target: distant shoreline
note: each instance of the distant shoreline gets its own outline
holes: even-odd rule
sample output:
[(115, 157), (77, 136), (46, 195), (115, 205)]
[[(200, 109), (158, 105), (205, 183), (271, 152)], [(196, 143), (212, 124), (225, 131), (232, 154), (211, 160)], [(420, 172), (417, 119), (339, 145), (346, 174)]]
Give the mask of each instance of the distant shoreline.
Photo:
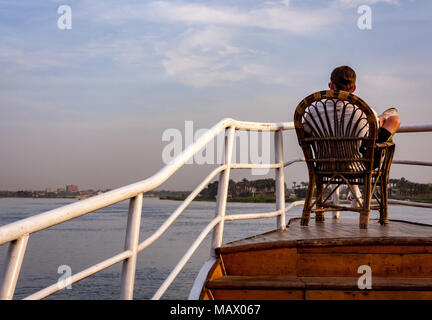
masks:
[[(275, 195), (276, 183), (275, 179), (260, 179), (251, 181), (244, 179), (237, 182), (233, 180), (229, 181), (227, 202), (248, 203), (275, 203), (276, 199)], [(65, 188), (60, 188), (55, 191), (49, 188), (42, 190), (24, 190), (14, 191), (0, 190), (0, 198), (31, 198), (35, 199), (40, 198), (65, 199), (85, 199), (111, 191), (113, 189), (101, 189), (95, 190), (91, 189), (79, 191), (77, 186), (70, 185)], [(427, 184), (412, 182), (402, 177), (401, 179), (389, 179), (389, 199), (400, 200), (405, 200), (422, 203), (432, 203), (432, 183)], [(167, 190), (152, 190), (143, 194), (144, 198), (156, 198), (163, 200), (183, 201), (191, 194), (190, 190), (177, 191)], [(288, 203), (298, 200), (302, 200), (306, 197), (308, 182), (293, 182), (292, 188), (288, 188), (285, 183), (285, 202)], [(199, 194), (193, 201), (198, 201), (215, 202), (218, 194), (218, 181), (214, 181), (203, 190)], [(348, 188), (340, 190), (340, 199), (343, 200), (348, 196)], [(70, 189), (73, 186), (74, 190)]]
[[(275, 203), (276, 201), (274, 196), (262, 196), (258, 197), (234, 197), (226, 199), (228, 202), (247, 203)], [(428, 198), (424, 198), (420, 199), (405, 197), (397, 197), (393, 198), (388, 199), (396, 200), (409, 201), (421, 203), (432, 203), (432, 199)], [(183, 201), (187, 198), (178, 196), (177, 197), (173, 196), (174, 197), (168, 197), (158, 198), (161, 200)], [(216, 202), (216, 199), (202, 198), (196, 198), (192, 201), (197, 201)], [(285, 199), (285, 203), (290, 203), (296, 201), (301, 201), (305, 199), (303, 198), (293, 199)]]
[[(261, 196), (234, 197), (230, 197), (226, 200), (229, 202), (240, 203), (275, 203), (276, 201), (275, 196), (267, 195), (259, 195)], [(0, 195), (0, 199), (5, 198), (16, 198), (39, 199), (71, 199), (82, 200), (92, 197), (90, 196), (18, 196), (14, 195), (8, 196)], [(159, 197), (154, 195), (144, 195), (145, 198), (153, 198), (161, 200), (184, 201), (187, 197), (187, 195), (183, 196), (163, 196)], [(432, 198), (421, 198), (399, 197), (393, 197), (388, 199), (399, 200), (404, 200), (422, 203), (432, 203)], [(206, 198), (196, 198), (192, 201), (212, 202), (216, 202), (216, 199)], [(286, 197), (285, 202), (287, 203), (304, 200), (303, 198), (293, 199), (291, 198), (287, 199)]]
[[(53, 196), (0, 196), (0, 200), (2, 198), (20, 198), (37, 199), (76, 199), (81, 197), (71, 196), (57, 196), (59, 197)], [(88, 196), (87, 198), (89, 198)]]
[[(236, 197), (228, 198), (227, 202), (251, 203), (274, 203), (276, 199), (275, 200), (275, 196), (260, 196), (256, 197)], [(0, 198), (16, 198), (39, 199), (85, 199), (90, 197), (63, 196), (4, 196), (0, 196)], [(183, 201), (188, 197), (186, 196), (168, 196), (158, 197), (150, 195), (151, 196), (145, 196), (143, 197), (150, 198), (155, 198), (160, 200)], [(204, 198), (196, 198), (192, 201), (216, 202), (216, 199)], [(286, 202), (292, 202), (296, 200), (290, 199), (286, 199)]]

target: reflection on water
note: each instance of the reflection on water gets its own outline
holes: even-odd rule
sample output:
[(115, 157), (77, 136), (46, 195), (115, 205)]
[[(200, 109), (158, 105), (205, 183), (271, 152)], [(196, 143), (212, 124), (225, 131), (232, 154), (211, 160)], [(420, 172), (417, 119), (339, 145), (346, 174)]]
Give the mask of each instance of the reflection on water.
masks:
[[(56, 282), (63, 274), (57, 272), (60, 265), (68, 265), (76, 273), (123, 250), (127, 218), (128, 202), (126, 201), (31, 235), (14, 298), (19, 299)], [(140, 254), (138, 259), (134, 295), (134, 299), (150, 299), (198, 235), (214, 216), (215, 210), (215, 202), (193, 202), (163, 236)], [(47, 299), (119, 299), (120, 292), (121, 263), (72, 285), (72, 289), (58, 292)], [(18, 198), (0, 198), (0, 226), (77, 201), (72, 199), (40, 199)], [(202, 265), (209, 257), (211, 234), (209, 234), (203, 243), (165, 294), (162, 299), (186, 299), (195, 278)], [(141, 241), (152, 234), (177, 207), (181, 202), (144, 198), (141, 226)], [(224, 243), (271, 230), (276, 227), (276, 217), (272, 219), (225, 222)], [(416, 208), (397, 206), (390, 206), (390, 218), (427, 223), (432, 224), (432, 210), (424, 208)], [(272, 211), (276, 208), (274, 204), (228, 203), (227, 214), (234, 214)], [(297, 207), (288, 213), (287, 218), (301, 216), (301, 207)], [(3, 266), (7, 245), (2, 245), (0, 249), (0, 267)], [(357, 215), (349, 212), (341, 215)], [(376, 218), (376, 212), (371, 217)]]

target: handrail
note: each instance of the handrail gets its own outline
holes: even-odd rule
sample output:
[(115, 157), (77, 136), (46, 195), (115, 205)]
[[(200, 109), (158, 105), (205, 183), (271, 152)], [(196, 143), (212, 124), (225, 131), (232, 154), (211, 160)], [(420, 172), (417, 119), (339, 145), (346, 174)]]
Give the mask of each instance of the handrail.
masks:
[[(248, 122), (227, 118), (220, 121), (204, 134), (169, 163), (149, 178), (87, 199), (58, 208), (0, 227), (0, 245), (10, 242), (9, 250), (7, 255), (0, 286), (0, 299), (11, 299), (13, 294), (30, 234), (34, 233), (53, 226), (128, 199), (132, 202), (130, 202), (125, 250), (72, 276), (69, 282), (74, 283), (123, 260), (122, 287), (122, 297), (126, 299), (132, 299), (137, 254), (150, 245), (161, 236), (211, 180), (219, 174), (220, 179), (217, 203), (216, 216), (201, 233), (153, 297), (159, 299), (184, 266), (208, 233), (214, 230), (212, 251), (222, 242), (223, 227), (224, 221), (278, 217), (278, 228), (285, 229), (285, 213), (295, 206), (303, 203), (303, 201), (297, 201), (285, 207), (283, 168), (297, 162), (305, 161), (302, 157), (284, 163), (283, 152), (282, 131), (295, 129), (293, 122), (268, 123)], [(210, 173), (179, 206), (172, 214), (150, 237), (139, 243), (137, 235), (139, 228), (143, 193), (153, 190), (159, 186), (168, 179), (192, 157), (218, 135), (223, 129), (227, 131), (225, 146), (225, 163), (219, 166)], [(235, 215), (225, 215), (227, 191), (230, 169), (257, 169), (260, 168), (276, 169), (276, 198), (277, 210), (271, 212)], [(235, 130), (270, 131), (275, 131), (275, 163), (265, 164), (231, 163), (231, 157)], [(43, 298), (65, 287), (65, 285), (54, 284), (27, 297), (26, 299), (38, 299)], [(398, 132), (427, 132), (432, 131), (432, 124), (401, 126)], [(432, 165), (428, 162), (403, 160), (393, 160), (397, 164)]]
[[(271, 123), (262, 123), (238, 121), (228, 118), (220, 121), (204, 134), (193, 144), (188, 147), (168, 164), (150, 178), (86, 199), (37, 215), (0, 227), (0, 245), (17, 239), (24, 235), (33, 233), (105, 207), (131, 198), (141, 193), (147, 192), (156, 188), (164, 182), (178, 170), (188, 160), (203, 147), (223, 130), (231, 125), (235, 125), (237, 130), (259, 130), (266, 131), (289, 130), (294, 128), (293, 122)], [(398, 132), (425, 132), (432, 131), (432, 125), (426, 124), (424, 125), (406, 125), (399, 128)]]
[[(238, 121), (228, 118), (220, 121), (204, 134), (194, 143), (188, 147), (180, 154), (150, 178), (77, 202), (8, 224), (0, 227), (0, 245), (10, 242), (9, 249), (2, 275), (0, 289), (0, 299), (11, 299), (15, 288), (16, 282), (21, 266), (29, 235), (53, 226), (89, 213), (128, 199), (132, 201), (137, 197), (148, 191), (155, 189), (169, 178), (193, 156), (222, 131), (231, 128), (238, 130), (273, 131), (293, 129), (293, 122), (283, 123), (265, 123)], [(151, 237), (137, 246), (132, 255), (127, 252), (131, 250), (126, 250), (116, 256), (123, 256), (124, 265), (122, 279), (122, 297), (131, 298), (130, 290), (125, 288), (133, 283), (134, 271), (131, 275), (131, 270), (134, 269), (132, 260), (136, 261), (137, 254), (159, 237), (193, 199), (206, 184), (202, 183), (196, 190), (158, 231)], [(275, 166), (271, 164), (267, 165), (232, 164), (234, 168), (266, 168), (280, 168), (281, 164)], [(49, 291), (56, 292), (54, 285), (30, 297), (42, 296)], [(231, 165), (223, 166), (216, 170), (214, 174), (231, 170)], [(140, 209), (136, 208), (133, 216), (140, 214)], [(128, 217), (128, 225), (133, 222), (133, 217)], [(78, 281), (82, 278), (75, 276), (71, 278)], [(83, 272), (87, 275), (86, 270), (94, 270), (90, 267)], [(131, 236), (127, 230), (127, 239)], [(223, 221), (217, 225), (223, 225)]]
[(404, 125), (400, 126), (397, 132), (400, 133), (405, 133), (424, 132), (431, 132), (432, 130), (432, 124), (422, 124), (418, 125)]
[(432, 162), (408, 160), (394, 160), (393, 159), (392, 164), (400, 164), (409, 165), (426, 166), (432, 166)]
[(158, 300), (163, 294), (174, 280), (178, 274), (190, 258), (209, 232), (215, 228), (217, 224), (221, 223), (221, 217), (215, 217), (203, 230), (198, 237), (194, 242), (189, 248), (177, 265), (169, 275), (152, 298), (152, 300)]
[(138, 251), (141, 251), (150, 245), (160, 237), (169, 227), (177, 218), (183, 211), (193, 200), (208, 184), (215, 176), (227, 167), (223, 165), (217, 168), (210, 173), (203, 181), (181, 204), (167, 220), (163, 223), (161, 227), (149, 237), (143, 241), (139, 244)]
[(77, 202), (34, 216), (0, 227), (0, 245), (14, 240), (26, 234), (30, 234), (80, 216), (103, 208), (110, 205), (132, 198), (141, 193), (147, 192), (156, 188), (164, 182), (179, 169), (182, 165), (220, 132), (228, 126), (232, 124), (233, 119), (224, 119), (203, 135), (193, 144), (150, 178), (123, 187)]
[(69, 285), (75, 283), (88, 277), (111, 266), (128, 258), (132, 257), (132, 251), (128, 250), (115, 255), (112, 257), (96, 264), (72, 276), (69, 281), (64, 281), (64, 284), (56, 283), (45, 288), (24, 298), (24, 300), (37, 300), (42, 299), (52, 294), (65, 288)]
[(407, 206), (417, 207), (428, 208), (432, 208), (432, 203), (426, 203), (409, 201), (392, 199), (389, 199), (388, 202), (390, 204), (402, 205)]
[(179, 169), (194, 155), (223, 130), (231, 126), (235, 125), (237, 130), (259, 130), (266, 131), (287, 130), (293, 128), (293, 123), (262, 123), (238, 121), (228, 118), (222, 120), (201, 136), (195, 143), (190, 145), (180, 154), (155, 174), (149, 178), (108, 192), (37, 215), (0, 227), (0, 245), (17, 239), (26, 234), (30, 234), (103, 208), (122, 201), (135, 197), (136, 195), (150, 191), (158, 187), (170, 177)]

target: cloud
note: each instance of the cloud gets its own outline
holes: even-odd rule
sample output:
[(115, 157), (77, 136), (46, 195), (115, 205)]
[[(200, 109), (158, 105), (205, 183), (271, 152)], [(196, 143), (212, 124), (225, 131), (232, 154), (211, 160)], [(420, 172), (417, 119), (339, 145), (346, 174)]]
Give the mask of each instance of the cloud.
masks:
[(176, 23), (188, 26), (201, 25), (213, 25), (252, 28), (258, 28), (266, 30), (277, 30), (301, 34), (307, 34), (338, 23), (342, 18), (342, 12), (334, 10), (333, 6), (323, 7), (312, 6), (297, 8), (293, 6), (289, 0), (259, 2), (247, 8), (233, 5), (230, 1), (201, 3), (162, 1), (154, 1), (147, 3), (124, 4), (120, 2), (105, 1), (102, 5), (85, 0), (85, 14), (88, 18), (96, 21), (114, 24), (128, 23), (132, 21), (163, 23)]
[(288, 78), (280, 75), (269, 60), (265, 61), (266, 53), (257, 51), (257, 43), (247, 43), (241, 40), (247, 28), (261, 29), (267, 32), (276, 31), (302, 35), (313, 34), (317, 31), (323, 32), (324, 28), (338, 23), (342, 18), (342, 13), (329, 7), (319, 8), (296, 9), (291, 6), (290, 1), (269, 1), (258, 7), (248, 9), (226, 5), (202, 4), (178, 2), (157, 1), (149, 3), (143, 11), (136, 9), (129, 8), (132, 12), (131, 16), (138, 15), (140, 11), (150, 21), (161, 24), (174, 24), (187, 29), (177, 37), (160, 42), (157, 46), (162, 57), (162, 64), (167, 75), (176, 79), (185, 84), (198, 87), (226, 85), (232, 83), (252, 79), (274, 84), (288, 83)]
[(382, 3), (389, 4), (397, 5), (401, 2), (398, 0), (336, 0), (335, 2), (339, 5), (343, 7), (351, 8), (360, 6), (361, 5), (370, 5)]
[[(284, 41), (288, 35), (306, 35), (312, 39), (343, 20), (343, 7), (352, 6), (358, 3), (397, 3), (399, 0), (334, 0), (321, 6), (296, 5), (296, 1), (283, 0), (268, 1), (244, 7), (229, 1), (213, 2), (156, 1), (123, 3), (115, 1), (98, 2), (83, 0), (73, 15), (89, 21), (89, 25), (96, 25), (101, 22), (107, 23), (103, 29), (111, 31), (99, 37), (90, 38), (69, 50), (40, 48), (27, 51), (15, 48), (20, 46), (4, 46), (0, 51), (0, 62), (6, 62), (7, 67), (14, 66), (22, 70), (66, 68), (77, 66), (85, 69), (87, 65), (94, 68), (94, 63), (106, 62), (108, 66), (114, 65), (123, 71), (134, 71), (138, 74), (163, 70), (166, 76), (195, 87), (216, 86), (253, 79), (270, 83), (286, 83), (290, 81), (284, 76), (280, 76), (275, 61), (268, 58), (274, 55), (270, 38)], [(152, 31), (153, 26), (162, 31)], [(120, 23), (125, 29), (117, 29)], [(77, 21), (75, 29), (80, 25)]]
[[(330, 6), (324, 7), (293, 7), (292, 2), (287, 0), (261, 2), (247, 7), (240, 6), (228, 1), (220, 2), (184, 2), (154, 1), (147, 3), (120, 4), (116, 2), (108, 2), (103, 6), (96, 6), (87, 1), (92, 11), (88, 16), (98, 22), (110, 23), (114, 26), (136, 23), (136, 27), (145, 27), (153, 24), (171, 29), (160, 38), (147, 41), (153, 44), (160, 58), (160, 62), (167, 76), (194, 87), (217, 86), (250, 79), (256, 79), (270, 83), (287, 83), (287, 79), (279, 73), (273, 62), (267, 58), (271, 54), (264, 51), (270, 50), (254, 40), (255, 31), (269, 33), (279, 32), (279, 37), (290, 34), (312, 36), (343, 20), (343, 11), (334, 9)], [(124, 39), (127, 45), (118, 47), (118, 40), (106, 51), (115, 54), (117, 61), (126, 63), (137, 62), (141, 54), (145, 57), (147, 48), (140, 51), (140, 47)], [(134, 50), (123, 50), (128, 46), (139, 49), (133, 55)]]
[(198, 4), (174, 3), (162, 1), (157, 1), (149, 4), (147, 8), (147, 18), (153, 21), (172, 23), (183, 23), (189, 25), (207, 25), (211, 24), (218, 25), (244, 27), (252, 27), (270, 30), (279, 30), (302, 34), (311, 32), (337, 23), (341, 18), (341, 14), (329, 8), (323, 8), (317, 9), (311, 8), (301, 10), (292, 8), (287, 1), (284, 1), (264, 7), (246, 10), (227, 6), (213, 6)]
[[(91, 58), (106, 57), (122, 68), (142, 68), (153, 63), (159, 64), (165, 72), (166, 76), (195, 87), (216, 86), (252, 79), (256, 79), (270, 83), (286, 83), (288, 79), (280, 75), (275, 65), (268, 57), (270, 53), (262, 53), (270, 49), (256, 42), (255, 31), (267, 33), (272, 37), (278, 32), (279, 38), (289, 34), (313, 36), (340, 22), (343, 18), (343, 10), (334, 10), (332, 6), (322, 7), (295, 7), (290, 0), (267, 1), (246, 7), (227, 1), (221, 2), (204, 2), (161, 1), (124, 3), (112, 1), (107, 1), (102, 4), (86, 0), (79, 7), (78, 13), (86, 12), (85, 17), (96, 24), (103, 23), (116, 28), (121, 25), (129, 31), (126, 36), (119, 39), (114, 37), (110, 42), (100, 39), (84, 45), (74, 53)], [(157, 34), (150, 31), (148, 27), (157, 26), (170, 31)], [(145, 35), (151, 35), (145, 42)]]
[(228, 32), (224, 28), (213, 26), (209, 26), (204, 28), (190, 28), (179, 37), (176, 41), (163, 43), (159, 44), (158, 50), (163, 57), (162, 63), (167, 75), (175, 78), (184, 83), (195, 87), (216, 86), (226, 85), (231, 83), (253, 78), (264, 80), (272, 83), (285, 81), (266, 65), (258, 63), (259, 53), (251, 50), (234, 45), (235, 37), (236, 33)]

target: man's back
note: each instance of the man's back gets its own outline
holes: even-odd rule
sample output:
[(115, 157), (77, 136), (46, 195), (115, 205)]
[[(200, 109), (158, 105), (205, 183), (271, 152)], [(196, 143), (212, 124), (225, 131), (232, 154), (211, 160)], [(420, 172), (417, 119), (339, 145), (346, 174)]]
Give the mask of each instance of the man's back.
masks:
[[(359, 159), (365, 156), (360, 152), (363, 140), (359, 139), (344, 139), (344, 137), (364, 137), (368, 135), (369, 129), (369, 124), (366, 113), (357, 105), (347, 101), (334, 99), (323, 99), (315, 102), (305, 109), (305, 114), (303, 118), (303, 124), (305, 132), (308, 136), (316, 138), (326, 138), (331, 137), (335, 139), (324, 139), (313, 144), (314, 158), (321, 159), (333, 158), (338, 159)], [(351, 162), (340, 162), (337, 164), (325, 164), (317, 163), (317, 169), (322, 170), (330, 170), (343, 167), (342, 170), (357, 172), (365, 169), (361, 161), (353, 161)], [(376, 115), (376, 114), (371, 108), (367, 107), (369, 109)]]
[(309, 112), (305, 117), (304, 120), (305, 131), (312, 135), (341, 136), (365, 136), (368, 131), (368, 123), (365, 114), (359, 109), (352, 104), (346, 101), (337, 101), (333, 99), (323, 100), (308, 108)]

